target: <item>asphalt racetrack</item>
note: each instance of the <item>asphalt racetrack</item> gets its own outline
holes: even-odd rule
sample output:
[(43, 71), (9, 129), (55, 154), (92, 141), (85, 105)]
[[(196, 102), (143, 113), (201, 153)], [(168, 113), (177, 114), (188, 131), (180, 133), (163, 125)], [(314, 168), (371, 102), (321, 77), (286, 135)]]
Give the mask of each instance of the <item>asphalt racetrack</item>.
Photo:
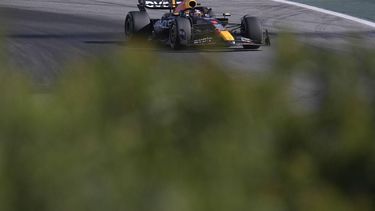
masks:
[[(19, 69), (27, 73), (41, 83), (48, 83), (62, 72), (67, 64), (104, 55), (110, 52), (124, 49), (154, 51), (163, 59), (172, 59), (184, 61), (188, 60), (193, 62), (203, 57), (211, 57), (224, 66), (232, 66), (237, 69), (245, 71), (258, 71), (271, 64), (274, 50), (277, 45), (279, 33), (286, 30), (295, 34), (297, 38), (306, 44), (336, 51), (344, 51), (352, 41), (359, 41), (367, 47), (375, 48), (375, 28), (332, 15), (326, 14), (295, 6), (267, 0), (209, 0), (201, 1), (202, 4), (212, 7), (216, 13), (228, 12), (232, 13), (231, 22), (238, 22), (243, 15), (248, 14), (259, 17), (263, 24), (272, 34), (272, 47), (264, 47), (259, 51), (231, 50), (186, 50), (178, 52), (167, 49), (149, 49), (130, 47), (124, 43), (123, 24), (126, 13), (132, 10), (136, 10), (136, 0), (0, 0), (0, 31), (6, 52), (7, 60), (15, 69)], [(162, 11), (150, 11), (150, 16), (156, 18), (160, 17)]]

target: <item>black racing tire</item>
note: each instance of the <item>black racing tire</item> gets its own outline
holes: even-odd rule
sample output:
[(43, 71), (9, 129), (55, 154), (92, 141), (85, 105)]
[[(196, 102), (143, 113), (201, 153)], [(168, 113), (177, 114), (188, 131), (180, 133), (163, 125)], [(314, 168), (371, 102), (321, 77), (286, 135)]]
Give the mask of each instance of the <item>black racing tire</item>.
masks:
[(131, 40), (134, 38), (145, 38), (152, 33), (152, 26), (150, 18), (147, 12), (141, 11), (132, 11), (127, 14), (124, 25), (125, 32), (125, 36), (127, 40)]
[(261, 44), (262, 44), (263, 38), (263, 30), (260, 22), (257, 17), (245, 16), (242, 18), (241, 27), (241, 35), (244, 37), (251, 39), (256, 44), (260, 44), (258, 45), (244, 45), (242, 46), (246, 49), (259, 49)]
[(171, 48), (177, 50), (188, 47), (191, 41), (192, 37), (192, 28), (191, 23), (189, 19), (184, 17), (176, 17), (174, 22), (172, 24), (169, 31), (169, 43)]

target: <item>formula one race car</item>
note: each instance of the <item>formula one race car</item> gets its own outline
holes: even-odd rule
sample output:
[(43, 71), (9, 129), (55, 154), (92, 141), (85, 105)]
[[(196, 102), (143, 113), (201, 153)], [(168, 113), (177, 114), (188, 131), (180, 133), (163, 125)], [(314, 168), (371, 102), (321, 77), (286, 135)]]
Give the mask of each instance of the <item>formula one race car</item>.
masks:
[[(132, 11), (127, 14), (125, 21), (125, 34), (128, 40), (135, 38), (145, 38), (149, 40), (159, 41), (169, 46), (174, 49), (178, 49), (195, 46), (220, 46), (224, 47), (241, 46), (246, 49), (257, 49), (264, 45), (270, 45), (270, 41), (267, 30), (263, 31), (262, 27), (257, 18), (247, 15), (243, 16), (240, 24), (229, 23), (228, 18), (230, 14), (225, 12), (222, 17), (216, 17), (211, 8), (201, 6), (196, 0), (184, 0), (177, 2), (174, 0), (139, 0), (138, 7), (140, 11)], [(170, 10), (159, 19), (151, 19), (145, 9), (166, 9)]]

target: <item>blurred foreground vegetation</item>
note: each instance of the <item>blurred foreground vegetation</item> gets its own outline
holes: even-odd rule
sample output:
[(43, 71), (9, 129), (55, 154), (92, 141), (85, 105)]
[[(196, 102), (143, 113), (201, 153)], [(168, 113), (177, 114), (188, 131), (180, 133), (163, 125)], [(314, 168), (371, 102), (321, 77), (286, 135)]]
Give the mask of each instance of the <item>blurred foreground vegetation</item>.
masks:
[(351, 53), (334, 55), (328, 52), (308, 49), (285, 38), (285, 45), (279, 46), (274, 67), (259, 75), (243, 75), (222, 69), (212, 61), (184, 66), (168, 61), (157, 60), (155, 55), (144, 52), (128, 52), (71, 67), (46, 94), (35, 91), (33, 83), (13, 71), (1, 70), (0, 78), (0, 210), (8, 211), (19, 210), (56, 210), (60, 211), (75, 210), (193, 211), (296, 210), (340, 210), (375, 210), (375, 190), (375, 51), (353, 49)]

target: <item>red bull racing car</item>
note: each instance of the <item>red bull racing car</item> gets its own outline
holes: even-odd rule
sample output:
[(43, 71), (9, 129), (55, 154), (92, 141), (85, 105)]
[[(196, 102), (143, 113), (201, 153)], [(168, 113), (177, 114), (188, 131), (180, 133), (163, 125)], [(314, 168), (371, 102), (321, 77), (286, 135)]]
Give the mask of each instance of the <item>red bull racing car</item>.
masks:
[[(211, 8), (201, 6), (196, 0), (184, 0), (180, 1), (172, 0), (139, 0), (138, 7), (140, 11), (132, 11), (127, 14), (125, 21), (125, 34), (128, 41), (134, 38), (145, 38), (149, 40), (158, 41), (169, 46), (174, 49), (178, 49), (196, 46), (217, 46), (230, 47), (241, 46), (246, 49), (257, 49), (264, 45), (270, 45), (270, 40), (267, 29), (264, 32), (258, 18), (247, 15), (243, 16), (239, 24), (230, 23), (228, 18), (230, 14), (225, 12), (222, 17), (216, 17)], [(166, 9), (170, 11), (164, 14), (160, 19), (151, 19), (145, 9)]]

